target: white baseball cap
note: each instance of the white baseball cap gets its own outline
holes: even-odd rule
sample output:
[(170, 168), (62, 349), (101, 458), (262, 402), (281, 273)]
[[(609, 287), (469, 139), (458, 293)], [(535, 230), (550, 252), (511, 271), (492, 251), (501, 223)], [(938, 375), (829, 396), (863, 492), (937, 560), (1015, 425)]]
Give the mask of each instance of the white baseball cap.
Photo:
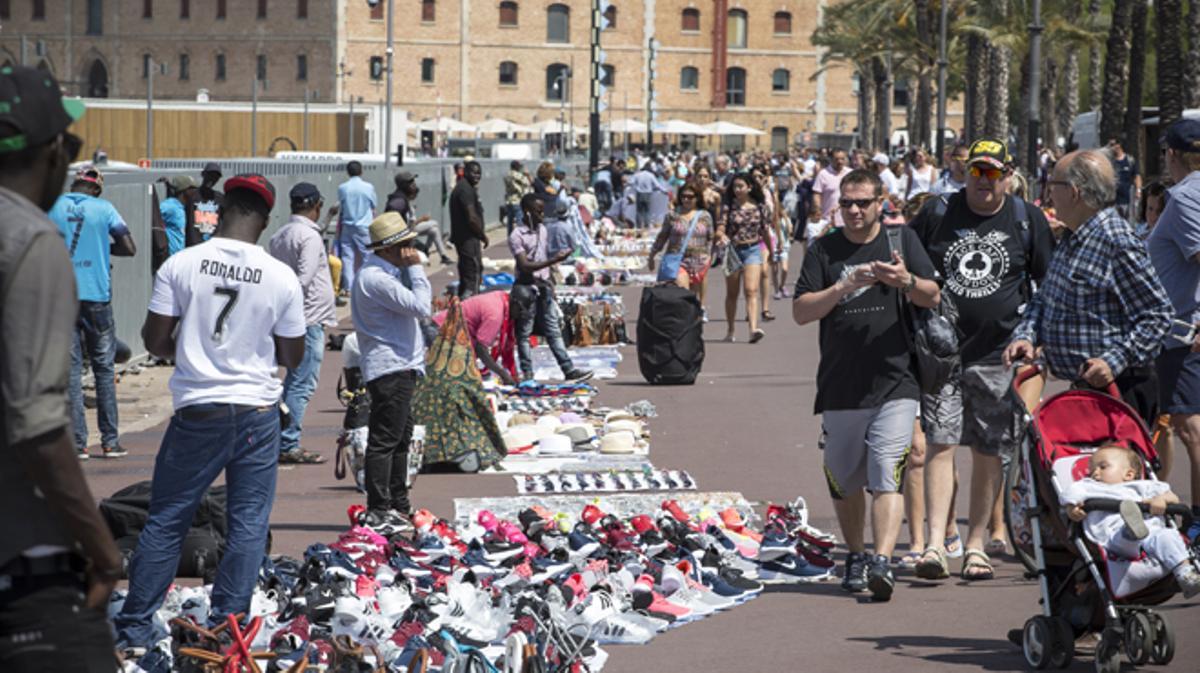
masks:
[(887, 154), (881, 152), (876, 154), (872, 157), (872, 161), (877, 164), (883, 165), (885, 166), (890, 165), (890, 160)]

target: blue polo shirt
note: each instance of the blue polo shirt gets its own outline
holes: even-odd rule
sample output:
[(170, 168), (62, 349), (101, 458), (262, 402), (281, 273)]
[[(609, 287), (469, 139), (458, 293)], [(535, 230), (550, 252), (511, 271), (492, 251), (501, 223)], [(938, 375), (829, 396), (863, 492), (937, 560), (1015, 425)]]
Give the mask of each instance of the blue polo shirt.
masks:
[(160, 204), (160, 213), (164, 222), (168, 245), (168, 256), (173, 255), (184, 249), (185, 245), (186, 213), (182, 203), (178, 198), (173, 197), (163, 200)]
[[(1195, 260), (1200, 251), (1200, 171), (1194, 171), (1169, 190), (1170, 195), (1158, 222), (1146, 242), (1154, 268), (1173, 305), (1176, 319), (1190, 323), (1200, 322), (1200, 264)], [(1165, 348), (1183, 347), (1187, 345), (1172, 338), (1166, 338)]]
[(111, 302), (110, 246), (112, 241), (129, 234), (127, 225), (113, 205), (108, 201), (82, 193), (69, 193), (61, 196), (49, 212), (49, 217), (57, 226), (64, 239), (74, 267), (78, 297), (80, 301)]

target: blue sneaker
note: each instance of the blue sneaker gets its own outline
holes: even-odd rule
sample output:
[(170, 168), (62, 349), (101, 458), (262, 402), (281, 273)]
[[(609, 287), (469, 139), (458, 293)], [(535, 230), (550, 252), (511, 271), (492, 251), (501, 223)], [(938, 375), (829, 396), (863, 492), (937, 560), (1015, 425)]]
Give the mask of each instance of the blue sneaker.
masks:
[(816, 567), (794, 553), (789, 553), (772, 561), (762, 562), (760, 564), (758, 581), (762, 583), (785, 583), (818, 581), (830, 577), (829, 569)]
[(773, 561), (795, 553), (795, 542), (787, 536), (781, 526), (771, 524), (764, 529), (763, 538), (758, 549), (758, 561), (763, 562)]

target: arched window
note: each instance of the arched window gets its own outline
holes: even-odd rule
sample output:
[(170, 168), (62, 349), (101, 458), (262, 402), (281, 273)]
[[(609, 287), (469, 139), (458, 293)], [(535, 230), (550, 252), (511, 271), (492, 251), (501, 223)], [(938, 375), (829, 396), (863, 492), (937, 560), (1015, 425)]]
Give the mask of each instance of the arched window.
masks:
[(519, 8), (518, 3), (512, 0), (506, 0), (499, 3), (499, 25), (504, 26), (518, 26)]
[(569, 43), (570, 39), (570, 11), (568, 6), (561, 4), (555, 4), (548, 7), (547, 12), (547, 42), (556, 43)]
[(615, 66), (607, 64), (601, 64), (600, 82), (599, 83), (604, 86), (611, 87), (615, 86)]
[(681, 90), (698, 90), (699, 86), (699, 73), (698, 69), (692, 66), (686, 66), (681, 69), (680, 80), (680, 86)]
[(88, 71), (87, 80), (87, 96), (91, 98), (108, 98), (108, 72), (106, 67), (100, 59), (96, 59), (92, 63)]
[(726, 104), (729, 106), (744, 106), (746, 99), (745, 95), (746, 91), (746, 72), (743, 68), (737, 67), (732, 67), (727, 69), (726, 74)]
[(772, 92), (786, 92), (790, 90), (790, 72), (786, 69), (780, 68), (773, 71), (772, 76)]
[(103, 4), (102, 0), (88, 0), (87, 7), (87, 15), (86, 34), (92, 36), (98, 36), (103, 34)]
[(734, 9), (729, 11), (728, 15), (727, 34), (727, 43), (729, 48), (747, 48), (748, 21), (748, 14), (745, 10), (739, 9)]
[(570, 101), (570, 83), (569, 68), (566, 64), (556, 63), (547, 67), (546, 74), (546, 100), (558, 102), (565, 100)]
[(790, 35), (792, 32), (792, 17), (791, 13), (784, 11), (779, 11), (774, 14), (774, 34), (779, 35)]
[(682, 11), (681, 20), (681, 30), (685, 32), (700, 32), (700, 10), (693, 8), (687, 8)]
[(777, 126), (771, 129), (771, 151), (776, 152), (787, 151), (789, 143), (789, 127)]
[(436, 0), (421, 0), (421, 21), (428, 23), (434, 22), (436, 19)]
[(504, 61), (499, 64), (499, 84), (503, 85), (514, 86), (518, 84), (518, 64), (512, 61)]

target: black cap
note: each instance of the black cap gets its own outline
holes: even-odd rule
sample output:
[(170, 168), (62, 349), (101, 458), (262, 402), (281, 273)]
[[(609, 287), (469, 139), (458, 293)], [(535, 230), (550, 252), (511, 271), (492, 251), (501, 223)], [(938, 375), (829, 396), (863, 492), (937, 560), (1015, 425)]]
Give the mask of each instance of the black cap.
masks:
[(412, 172), (406, 171), (401, 171), (394, 176), (394, 181), (397, 186), (401, 186), (415, 182), (418, 176)]
[(518, 170), (522, 168), (522, 162), (518, 160), (513, 160), (510, 164), (510, 169), (514, 170)]
[(63, 98), (59, 85), (51, 74), (41, 69), (18, 66), (6, 66), (0, 70), (0, 153), (14, 152), (30, 147), (37, 147), (54, 139), (84, 114), (85, 106), (79, 98)]
[(973, 142), (969, 149), (967, 164), (972, 165), (978, 163), (982, 163), (998, 169), (1006, 169), (1013, 161), (1004, 142), (992, 139), (981, 139)]
[(1190, 119), (1181, 119), (1174, 122), (1160, 138), (1160, 145), (1180, 152), (1191, 153), (1200, 153), (1200, 120)]
[(209, 162), (205, 164), (202, 173), (216, 173), (219, 175), (223, 173), (219, 164), (215, 162)]
[(305, 202), (315, 202), (321, 199), (321, 194), (318, 188), (313, 184), (306, 182), (300, 182), (291, 188), (289, 195), (290, 200), (293, 204)]

